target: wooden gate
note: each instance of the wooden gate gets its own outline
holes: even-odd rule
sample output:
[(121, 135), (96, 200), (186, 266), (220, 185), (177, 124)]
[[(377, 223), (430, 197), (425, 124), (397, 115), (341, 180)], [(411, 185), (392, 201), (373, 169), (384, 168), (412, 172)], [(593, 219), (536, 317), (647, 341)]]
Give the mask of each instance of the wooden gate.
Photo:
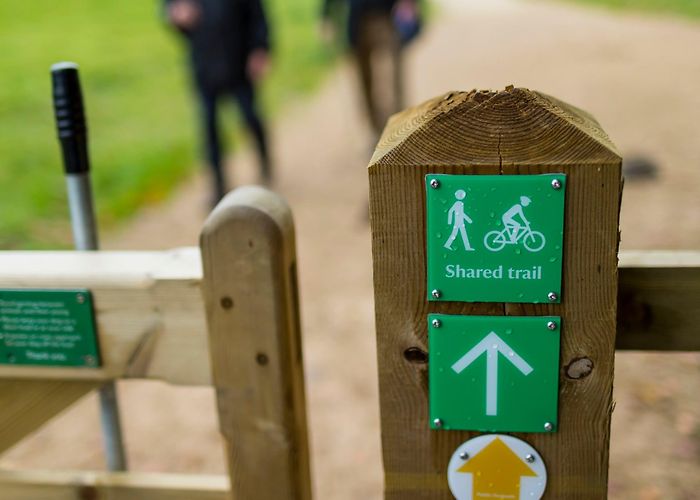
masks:
[[(120, 379), (154, 379), (178, 385), (213, 386), (216, 392), (220, 430), (225, 440), (229, 477), (162, 474), (87, 472), (0, 472), (0, 497), (23, 499), (207, 499), (244, 498), (309, 500), (311, 494), (296, 274), (294, 228), (290, 210), (280, 198), (265, 189), (250, 187), (231, 192), (210, 215), (202, 231), (200, 249), (191, 248), (162, 252), (0, 252), (0, 285), (4, 288), (37, 289), (87, 288), (91, 292), (102, 363), (98, 368), (70, 368), (0, 365), (0, 451), (6, 450), (104, 381)], [(270, 470), (275, 470), (275, 480), (270, 480)]]

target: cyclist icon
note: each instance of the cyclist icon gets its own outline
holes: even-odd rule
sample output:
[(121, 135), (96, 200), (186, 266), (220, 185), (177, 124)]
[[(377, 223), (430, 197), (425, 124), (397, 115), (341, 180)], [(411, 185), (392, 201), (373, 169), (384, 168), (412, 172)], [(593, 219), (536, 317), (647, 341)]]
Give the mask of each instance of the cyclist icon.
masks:
[(539, 252), (544, 246), (546, 242), (544, 235), (538, 231), (532, 231), (529, 220), (524, 216), (523, 208), (528, 206), (531, 202), (530, 198), (526, 196), (520, 196), (520, 203), (516, 203), (503, 214), (502, 219), (504, 229), (500, 231), (496, 230), (488, 232), (484, 238), (484, 244), (489, 251), (496, 252), (501, 250), (507, 245), (515, 245), (521, 243), (529, 252)]

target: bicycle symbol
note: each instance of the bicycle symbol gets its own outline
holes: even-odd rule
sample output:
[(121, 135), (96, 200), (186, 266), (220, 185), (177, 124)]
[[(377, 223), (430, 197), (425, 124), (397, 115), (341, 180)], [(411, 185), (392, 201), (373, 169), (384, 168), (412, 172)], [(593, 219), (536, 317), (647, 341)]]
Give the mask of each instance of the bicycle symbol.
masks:
[(493, 252), (501, 251), (507, 245), (512, 245), (520, 243), (530, 252), (538, 252), (543, 248), (546, 242), (543, 233), (531, 229), (529, 224), (514, 228), (515, 234), (512, 233), (511, 229), (507, 226), (501, 231), (497, 230), (491, 231), (486, 234), (484, 238), (484, 244), (487, 249)]

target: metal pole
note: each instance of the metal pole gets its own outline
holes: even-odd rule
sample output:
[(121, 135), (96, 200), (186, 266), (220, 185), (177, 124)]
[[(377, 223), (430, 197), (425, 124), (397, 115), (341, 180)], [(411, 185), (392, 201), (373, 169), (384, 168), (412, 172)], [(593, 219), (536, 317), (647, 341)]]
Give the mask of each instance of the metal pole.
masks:
[[(77, 64), (64, 62), (51, 66), (53, 89), (53, 98), (58, 134), (62, 150), (75, 248), (86, 251), (98, 249), (98, 240), (91, 189), (89, 157), (87, 147), (87, 129)], [(123, 443), (115, 383), (111, 380), (99, 389), (103, 438), (108, 469), (112, 471), (123, 471), (127, 469), (126, 458)]]

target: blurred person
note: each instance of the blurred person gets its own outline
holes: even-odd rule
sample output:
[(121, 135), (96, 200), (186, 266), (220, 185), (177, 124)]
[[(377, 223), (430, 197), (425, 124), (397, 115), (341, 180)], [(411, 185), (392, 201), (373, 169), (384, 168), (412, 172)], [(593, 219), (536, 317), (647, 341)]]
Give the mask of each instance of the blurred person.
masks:
[(378, 139), (389, 117), (403, 108), (404, 90), (402, 60), (402, 48), (419, 33), (420, 27), (418, 0), (328, 0), (324, 0), (322, 8), (322, 36), (328, 41), (335, 35), (330, 16), (334, 4), (345, 1), (348, 7), (347, 20), (347, 35), (357, 68), (362, 96), (367, 114), (375, 139)]
[(237, 102), (247, 126), (254, 139), (259, 158), (263, 182), (269, 184), (272, 179), (272, 170), (265, 127), (256, 106), (255, 85), (267, 72), (269, 64), (269, 41), (268, 24), (261, 0), (165, 0), (167, 20), (184, 36), (189, 47), (193, 79), (200, 106), (206, 158), (212, 170), (214, 188), (212, 202), (214, 206), (227, 192), (227, 185), (218, 117), (218, 107), (224, 97), (232, 97)]

